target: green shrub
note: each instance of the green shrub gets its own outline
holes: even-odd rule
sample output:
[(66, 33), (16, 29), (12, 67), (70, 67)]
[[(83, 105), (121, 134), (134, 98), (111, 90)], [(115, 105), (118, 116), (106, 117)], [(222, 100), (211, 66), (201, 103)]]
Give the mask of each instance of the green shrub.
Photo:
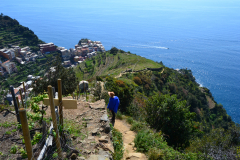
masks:
[(110, 51), (110, 54), (116, 55), (118, 51), (119, 50), (115, 47), (112, 47)]
[(122, 133), (120, 132), (116, 129), (112, 127), (112, 126), (111, 124), (113, 139), (112, 137), (114, 149), (113, 158), (115, 160), (120, 160), (124, 157), (123, 156), (124, 151), (123, 146)]
[(148, 156), (149, 158), (147, 159), (152, 160), (162, 160), (164, 156), (162, 152), (162, 150), (158, 149), (155, 147), (154, 148), (150, 148), (148, 152)]
[(142, 84), (142, 82), (140, 78), (138, 77), (134, 77), (133, 81), (137, 84), (140, 85)]
[(26, 150), (25, 150), (22, 148), (19, 150), (21, 154), (21, 156), (23, 159), (27, 158), (27, 154)]
[(127, 121), (129, 124), (133, 124), (133, 120), (134, 121), (132, 117), (128, 117), (127, 120)]
[(116, 80), (115, 83), (120, 87), (125, 87), (126, 84), (122, 81), (120, 80)]
[(96, 80), (99, 81), (103, 81), (103, 80), (100, 76), (96, 76)]
[(0, 125), (1, 126), (5, 128), (11, 127), (12, 125), (12, 124), (8, 122), (3, 122), (5, 123), (1, 124)]
[(173, 149), (172, 147), (168, 146), (166, 141), (164, 140), (162, 135), (161, 132), (157, 133), (155, 133), (150, 130), (141, 130), (136, 136), (134, 140), (135, 146), (137, 149), (137, 151), (142, 152), (148, 155), (149, 159), (150, 160), (174, 160), (178, 159), (185, 160), (191, 160), (204, 159), (201, 154), (195, 153), (181, 153), (178, 151)]
[(116, 118), (122, 120), (123, 119), (122, 114), (119, 110), (116, 115)]
[(42, 133), (36, 132), (36, 134), (34, 136), (32, 142), (31, 140), (32, 144), (33, 145), (37, 144), (42, 137)]
[[(120, 102), (119, 106), (119, 110), (123, 113), (126, 113), (127, 109), (127, 107), (131, 104), (133, 97), (133, 90), (132, 86), (129, 85), (120, 80), (117, 80), (111, 77), (106, 77), (107, 82), (105, 86), (108, 91), (112, 91), (116, 94), (115, 95), (119, 97)], [(105, 101), (107, 103), (108, 101), (109, 100)]]
[(48, 98), (48, 94), (44, 93), (46, 94), (40, 94), (37, 96), (32, 98), (35, 103), (37, 103), (41, 101), (43, 101), (44, 98)]
[(190, 139), (196, 131), (196, 128), (194, 128), (194, 123), (195, 113), (191, 113), (189, 110), (189, 106), (186, 105), (186, 101), (180, 101), (178, 100), (176, 95), (162, 95), (156, 94), (150, 98), (149, 98), (146, 104), (147, 104), (146, 110), (147, 112), (147, 117), (146, 119), (150, 126), (154, 128), (158, 131), (160, 130), (169, 137), (167, 140), (168, 144), (177, 147), (181, 147), (183, 148), (189, 146), (189, 141)]
[(201, 152), (206, 157), (211, 157), (214, 159), (222, 159), (222, 157), (226, 157), (226, 159), (235, 159), (236, 155), (236, 147), (238, 147), (240, 142), (239, 138), (240, 128), (239, 126), (231, 126), (229, 130), (225, 130), (221, 128), (213, 129), (212, 129), (210, 133), (205, 134), (202, 138), (195, 138), (191, 141), (191, 145), (186, 150), (186, 151), (196, 153)]
[(11, 147), (10, 152), (10, 153), (15, 154), (17, 153), (18, 147), (19, 146), (15, 145)]
[(132, 131), (138, 132), (139, 131), (145, 127), (144, 125), (146, 125), (140, 122), (134, 121), (133, 121), (132, 125), (130, 129)]
[(148, 152), (150, 148), (156, 147), (158, 148), (162, 148), (163, 145), (166, 146), (166, 141), (165, 143), (161, 134), (158, 134), (151, 132), (153, 131), (148, 130), (142, 130), (138, 132), (134, 140), (135, 146), (138, 149), (136, 150), (144, 153), (146, 153)]
[(53, 158), (57, 158), (58, 157), (58, 153), (54, 153), (52, 156)]

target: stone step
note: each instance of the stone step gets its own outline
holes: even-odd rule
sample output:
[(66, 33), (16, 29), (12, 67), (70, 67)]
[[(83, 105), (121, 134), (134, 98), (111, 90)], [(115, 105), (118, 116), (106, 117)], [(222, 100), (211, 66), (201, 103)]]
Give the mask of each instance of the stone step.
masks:
[(90, 155), (90, 157), (86, 160), (109, 160), (109, 156), (107, 155)]

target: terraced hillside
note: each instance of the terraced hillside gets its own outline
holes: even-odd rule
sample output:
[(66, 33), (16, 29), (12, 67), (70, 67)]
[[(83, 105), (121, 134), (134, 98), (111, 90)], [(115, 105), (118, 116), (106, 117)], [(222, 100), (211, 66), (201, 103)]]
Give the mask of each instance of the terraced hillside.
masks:
[(142, 70), (147, 68), (160, 68), (164, 66), (161, 64), (137, 55), (125, 52), (121, 50), (119, 50), (118, 54), (110, 54), (110, 52), (100, 53), (96, 56), (82, 63), (77, 67), (75, 69), (76, 74), (79, 79), (89, 79), (95, 76), (105, 76), (109, 75), (114, 76), (118, 76), (121, 72), (130, 71), (137, 71)]
[(0, 17), (0, 48), (6, 47), (10, 44), (13, 45), (17, 45), (21, 47), (25, 46), (29, 46), (33, 51), (35, 51), (39, 50), (39, 47), (37, 45), (40, 43), (45, 43), (39, 39), (34, 33), (34, 32), (27, 27), (25, 27), (19, 24), (19, 22), (15, 19), (13, 19), (8, 16), (1, 14)]

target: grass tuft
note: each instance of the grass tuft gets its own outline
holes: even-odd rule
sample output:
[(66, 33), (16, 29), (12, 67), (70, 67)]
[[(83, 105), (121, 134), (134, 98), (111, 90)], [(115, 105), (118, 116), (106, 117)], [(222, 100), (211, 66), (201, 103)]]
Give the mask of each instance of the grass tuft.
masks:
[(133, 124), (134, 121), (132, 117), (129, 117), (126, 119), (127, 123), (132, 124)]
[(123, 144), (122, 133), (120, 132), (116, 129), (112, 127), (112, 126), (111, 124), (113, 139), (112, 137), (114, 148), (113, 159), (116, 160), (121, 160), (123, 157), (124, 150), (123, 148)]
[(123, 118), (123, 116), (121, 112), (119, 110), (116, 115), (116, 118), (122, 120)]

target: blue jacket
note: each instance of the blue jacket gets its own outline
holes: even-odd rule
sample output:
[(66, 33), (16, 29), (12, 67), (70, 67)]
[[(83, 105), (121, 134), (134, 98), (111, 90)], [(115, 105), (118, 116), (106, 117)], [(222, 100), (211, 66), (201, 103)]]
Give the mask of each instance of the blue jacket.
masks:
[(113, 97), (115, 98), (111, 98), (111, 96), (109, 100), (108, 107), (106, 107), (110, 110), (112, 110), (116, 113), (117, 113), (118, 107), (120, 103), (120, 101), (118, 97), (116, 96)]

